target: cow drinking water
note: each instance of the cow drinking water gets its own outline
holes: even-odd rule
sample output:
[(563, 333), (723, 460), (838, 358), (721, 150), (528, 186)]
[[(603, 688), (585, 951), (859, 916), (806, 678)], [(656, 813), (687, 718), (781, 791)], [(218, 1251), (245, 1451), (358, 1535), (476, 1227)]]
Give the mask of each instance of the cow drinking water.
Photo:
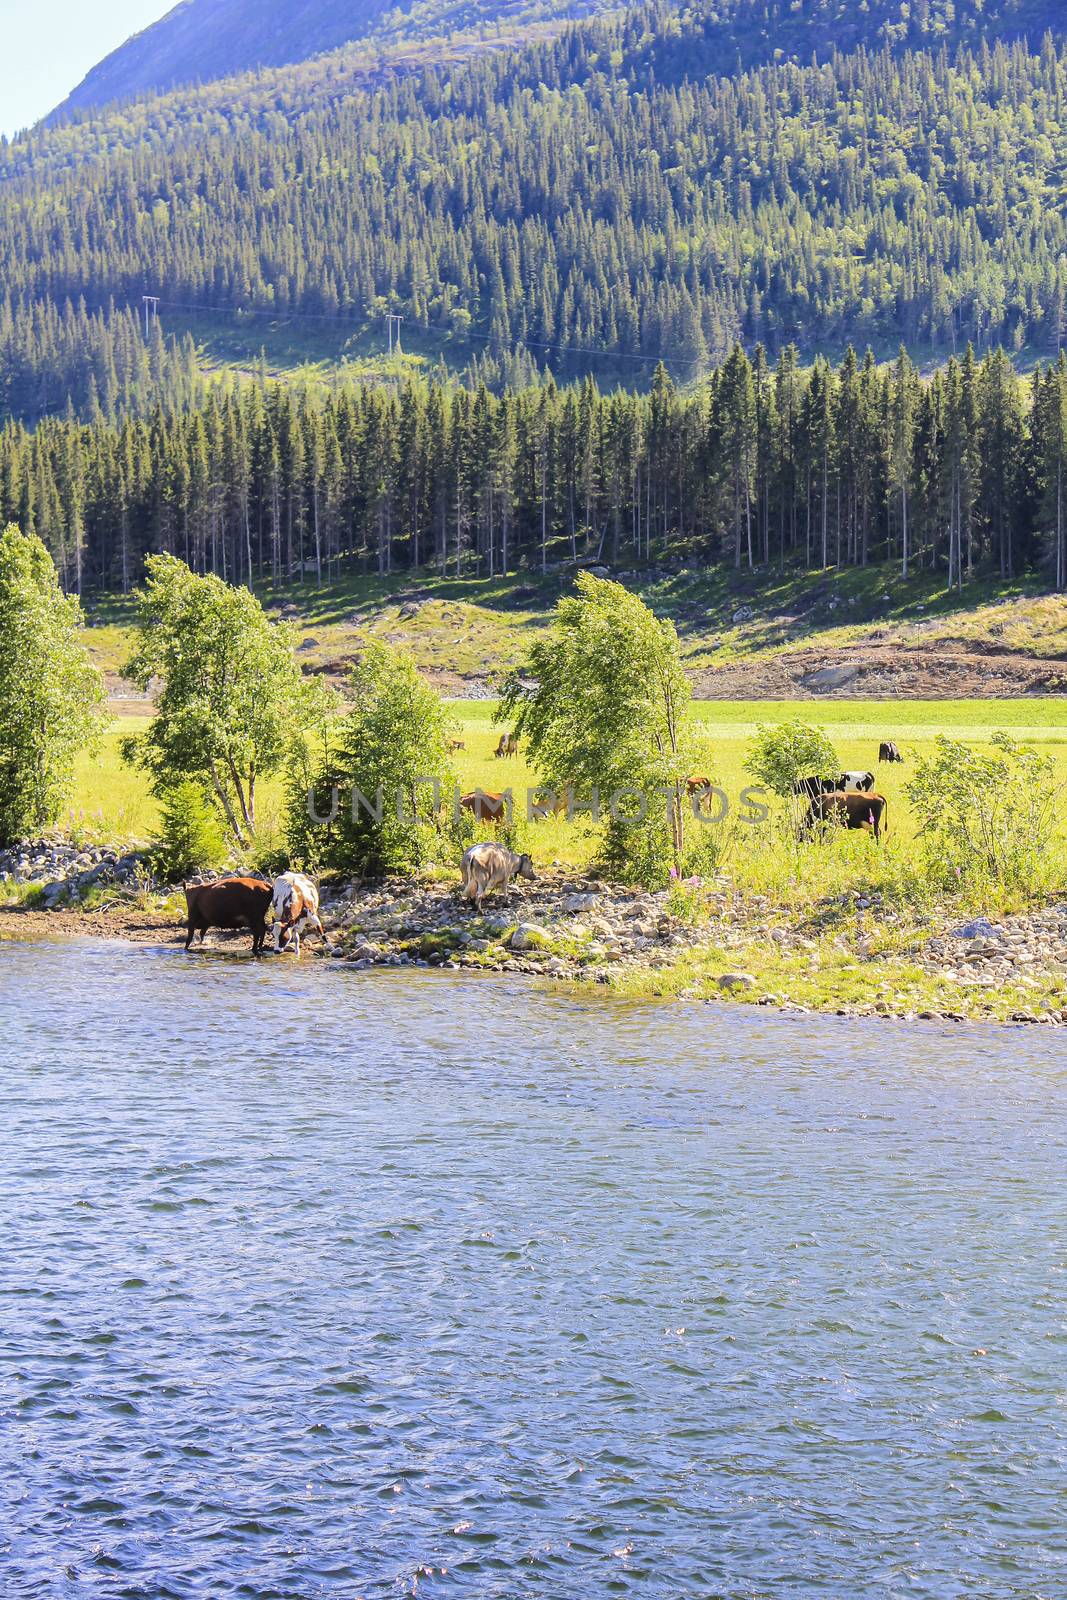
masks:
[(266, 935), (265, 919), (271, 905), (272, 893), (270, 885), (254, 878), (242, 877), (230, 877), (195, 885), (183, 884), (187, 905), (187, 935), (184, 949), (189, 950), (195, 933), (199, 935), (199, 943), (203, 944), (205, 933), (212, 928), (227, 930), (247, 929), (251, 931), (253, 955), (261, 952)]
[(301, 873), (290, 871), (275, 879), (270, 900), (270, 918), (273, 922), (274, 948), (276, 954), (291, 937), (297, 957), (300, 953), (300, 933), (309, 929), (317, 931), (328, 946), (330, 941), (318, 916), (319, 894), (311, 880)]

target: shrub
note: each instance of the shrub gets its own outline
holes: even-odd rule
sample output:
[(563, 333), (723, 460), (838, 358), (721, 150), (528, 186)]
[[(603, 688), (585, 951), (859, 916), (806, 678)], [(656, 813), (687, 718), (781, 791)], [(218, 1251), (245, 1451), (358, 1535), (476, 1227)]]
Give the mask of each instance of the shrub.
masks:
[(906, 788), (925, 848), (926, 868), (933, 880), (948, 889), (986, 884), (1029, 895), (1044, 884), (1062, 789), (1053, 782), (1054, 761), (999, 731), (992, 736), (993, 752), (984, 752), (941, 734), (936, 738), (934, 755), (922, 758)]
[(576, 578), (576, 592), (559, 599), (549, 634), (534, 645), (523, 673), (508, 681), (500, 716), (528, 739), (529, 754), (543, 781), (560, 793), (570, 785), (583, 797), (598, 791), (605, 810), (615, 794), (629, 790), (646, 797), (644, 816), (605, 820), (599, 864), (628, 881), (661, 887), (673, 862), (677, 871), (685, 854), (686, 830), (685, 780), (692, 770), (692, 745), (685, 715), (690, 693), (674, 625), (658, 619), (643, 602), (619, 584), (582, 572)]
[(759, 726), (745, 763), (745, 769), (762, 784), (781, 797), (790, 797), (797, 781), (808, 776), (827, 776), (839, 774), (842, 770), (840, 758), (833, 744), (822, 730), (795, 720), (779, 724)]
[(226, 844), (219, 818), (202, 786), (190, 779), (175, 785), (164, 793), (161, 805), (161, 829), (154, 853), (154, 864), (163, 875), (174, 880), (219, 867), (226, 858)]

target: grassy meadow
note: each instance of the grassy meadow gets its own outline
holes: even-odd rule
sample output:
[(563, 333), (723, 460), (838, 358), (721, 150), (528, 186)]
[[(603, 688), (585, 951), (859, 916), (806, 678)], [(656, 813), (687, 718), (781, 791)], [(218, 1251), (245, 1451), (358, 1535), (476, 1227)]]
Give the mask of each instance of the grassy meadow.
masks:
[[(797, 717), (824, 728), (836, 746), (844, 768), (872, 768), (889, 804), (889, 835), (881, 849), (867, 836), (842, 834), (825, 843), (798, 844), (777, 803), (769, 823), (756, 829), (735, 821), (709, 829), (722, 853), (715, 865), (747, 892), (766, 895), (778, 905), (802, 904), (864, 885), (906, 902), (923, 899), (914, 827), (904, 789), (915, 763), (940, 732), (983, 747), (998, 728), (1054, 757), (1057, 781), (1067, 785), (1067, 700), (1029, 699), (1015, 701), (762, 703), (756, 702), (695, 702), (692, 709), (698, 752), (696, 769), (724, 789), (737, 816), (741, 791), (752, 782), (743, 765), (756, 726)], [(516, 799), (517, 839), (541, 867), (583, 868), (591, 861), (595, 841), (589, 821), (552, 818), (530, 824), (524, 818), (526, 788), (539, 780), (523, 756), (499, 761), (492, 755), (499, 733), (495, 701), (451, 701), (449, 708), (462, 749), (455, 756), (459, 784), (496, 792), (511, 787)], [(80, 760), (73, 804), (64, 821), (69, 830), (90, 839), (136, 843), (152, 838), (158, 811), (143, 774), (121, 762), (120, 738), (145, 726), (146, 717), (126, 716), (111, 724), (98, 755)], [(259, 795), (261, 835), (268, 847), (276, 840), (280, 817), (280, 785), (263, 784)], [(1067, 828), (1063, 827), (1048, 865), (1050, 890), (1067, 886)], [(904, 766), (877, 766), (878, 744), (885, 738), (895, 739), (906, 759)]]

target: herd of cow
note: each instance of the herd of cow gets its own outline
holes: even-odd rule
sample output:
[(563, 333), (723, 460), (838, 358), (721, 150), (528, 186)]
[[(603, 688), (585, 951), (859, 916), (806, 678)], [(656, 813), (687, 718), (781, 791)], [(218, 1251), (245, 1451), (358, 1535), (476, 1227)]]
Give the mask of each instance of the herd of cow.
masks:
[[(199, 884), (183, 884), (187, 906), (186, 951), (198, 934), (201, 945), (208, 930), (251, 930), (253, 954), (261, 953), (271, 928), (275, 953), (291, 946), (299, 956), (302, 932), (316, 931), (329, 946), (330, 940), (319, 917), (319, 891), (306, 875), (290, 870), (269, 883), (254, 877), (234, 876)], [(798, 799), (808, 798), (808, 811), (801, 828), (809, 834), (820, 821), (872, 832), (877, 841), (888, 828), (888, 801), (874, 791), (875, 773), (852, 771), (831, 778), (809, 777), (798, 781), (793, 790)], [(530, 855), (519, 854), (492, 840), (472, 845), (463, 856), (461, 894), (480, 911), (484, 897), (496, 889), (509, 889), (512, 877), (537, 878)], [(482, 820), (499, 821), (505, 817), (506, 797), (475, 791), (463, 798), (461, 804)], [(894, 742), (880, 745), (879, 762), (899, 762), (904, 760)], [(692, 778), (686, 787), (694, 797), (712, 788), (708, 779)], [(497, 755), (516, 754), (517, 737), (504, 735)]]
[[(872, 771), (859, 772), (852, 771), (830, 778), (810, 777), (799, 780), (794, 786), (794, 794), (801, 800), (808, 798), (808, 811), (802, 823), (802, 831), (810, 836), (818, 823), (838, 824), (850, 830), (866, 830), (872, 832), (876, 841), (880, 841), (883, 832), (888, 833), (888, 802), (885, 796), (874, 792), (876, 779)], [(880, 743), (879, 763), (900, 763), (903, 758), (896, 744), (891, 741)]]

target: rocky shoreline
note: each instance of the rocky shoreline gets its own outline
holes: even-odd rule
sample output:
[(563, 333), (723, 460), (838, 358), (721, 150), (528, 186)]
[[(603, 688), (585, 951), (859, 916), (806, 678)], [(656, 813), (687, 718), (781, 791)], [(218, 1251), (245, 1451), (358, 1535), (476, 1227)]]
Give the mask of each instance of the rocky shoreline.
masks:
[[(624, 994), (703, 1000), (730, 998), (779, 1010), (936, 1021), (1004, 1021), (1061, 1026), (1067, 1022), (1067, 898), (1011, 917), (959, 920), (948, 910), (920, 917), (872, 892), (847, 894), (803, 908), (778, 906), (759, 894), (742, 894), (723, 877), (706, 884), (696, 926), (677, 916), (671, 893), (633, 890), (591, 876), (557, 872), (490, 900), (482, 916), (460, 899), (458, 885), (397, 880), (368, 887), (356, 881), (323, 889), (323, 917), (332, 937), (328, 949), (306, 941), (306, 951), (358, 972), (376, 966), (517, 974), (573, 984), (600, 984)], [(9, 938), (120, 938), (138, 942), (183, 942), (181, 891), (158, 891), (142, 853), (36, 839), (0, 854), (0, 888), (11, 896), (0, 908), (0, 935)], [(212, 934), (211, 947), (243, 949), (246, 935)]]
[[(519, 974), (565, 983), (605, 985), (620, 993), (697, 1000), (730, 998), (791, 1012), (948, 1021), (992, 1021), (1059, 1026), (1067, 1022), (1067, 900), (1009, 917), (958, 921), (948, 912), (920, 918), (876, 894), (850, 894), (801, 909), (777, 906), (761, 895), (742, 895), (723, 877), (705, 885), (702, 917), (692, 926), (672, 911), (672, 895), (612, 885), (592, 876), (557, 873), (493, 898), (482, 915), (460, 899), (457, 884), (403, 882), (334, 884), (323, 889), (323, 915), (332, 940), (328, 949), (306, 940), (304, 950), (350, 970), (390, 967)], [(39, 938), (91, 936), (179, 944), (183, 938), (180, 892), (155, 890), (139, 853), (39, 841), (0, 854), (0, 885), (16, 892), (0, 910), (0, 937)], [(213, 934), (208, 944), (243, 950), (248, 935)]]

